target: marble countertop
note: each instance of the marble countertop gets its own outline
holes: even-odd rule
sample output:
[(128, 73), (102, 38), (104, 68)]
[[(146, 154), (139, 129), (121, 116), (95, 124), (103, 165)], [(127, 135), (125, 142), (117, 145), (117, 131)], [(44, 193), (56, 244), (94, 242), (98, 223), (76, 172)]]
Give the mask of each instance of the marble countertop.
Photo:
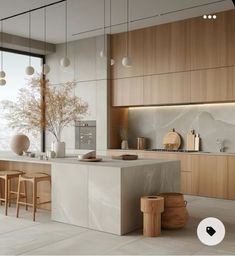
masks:
[(203, 151), (193, 152), (186, 152), (168, 151), (160, 151), (144, 150), (130, 149), (126, 150), (118, 149), (108, 149), (108, 151), (120, 151), (120, 155), (122, 153), (129, 152), (133, 152), (133, 155), (136, 151), (136, 153), (140, 152), (147, 153), (158, 153), (167, 154), (171, 153), (176, 154), (191, 154), (195, 155), (199, 154), (206, 155), (216, 155), (227, 156), (225, 155), (231, 156), (235, 156), (235, 152), (207, 152)]
[(160, 160), (156, 159), (152, 160), (148, 159), (144, 160), (145, 159), (131, 160), (121, 160), (111, 159), (110, 157), (102, 156), (102, 161), (100, 162), (87, 162), (79, 161), (77, 157), (78, 156), (68, 156), (64, 158), (57, 158), (46, 160), (41, 160), (37, 157), (33, 158), (25, 156), (20, 156), (9, 153), (0, 152), (0, 161), (10, 161), (23, 162), (41, 164), (55, 164), (53, 163), (60, 164), (58, 163), (69, 164), (90, 165), (95, 165), (111, 167), (119, 167), (119, 168), (149, 165), (165, 162), (175, 162), (171, 160)]

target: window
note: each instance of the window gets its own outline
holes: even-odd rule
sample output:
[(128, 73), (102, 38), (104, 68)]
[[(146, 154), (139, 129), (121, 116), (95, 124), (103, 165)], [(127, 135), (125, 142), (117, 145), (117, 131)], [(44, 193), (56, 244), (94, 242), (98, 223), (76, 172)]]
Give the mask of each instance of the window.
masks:
[[(3, 69), (6, 73), (6, 85), (0, 87), (0, 101), (5, 100), (16, 101), (16, 99), (20, 89), (27, 85), (27, 81), (29, 77), (25, 73), (25, 69), (29, 64), (29, 56), (24, 54), (17, 53), (5, 51), (3, 51)], [(8, 127), (7, 121), (4, 117), (3, 113), (0, 109), (0, 150), (6, 151), (10, 151), (10, 142), (13, 135), (19, 132)], [(29, 151), (41, 151), (41, 136), (40, 134), (36, 137), (29, 134), (24, 134), (29, 137), (30, 141), (30, 146)], [(31, 56), (31, 64), (34, 68), (36, 73), (40, 73), (41, 69), (41, 65), (43, 60), (42, 57), (37, 57)]]

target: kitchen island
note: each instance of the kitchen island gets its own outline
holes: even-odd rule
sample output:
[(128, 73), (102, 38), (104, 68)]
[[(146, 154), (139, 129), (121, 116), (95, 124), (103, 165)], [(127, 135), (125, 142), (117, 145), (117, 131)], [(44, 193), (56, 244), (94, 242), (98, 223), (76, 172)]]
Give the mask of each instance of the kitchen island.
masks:
[(80, 162), (75, 158), (54, 159), (48, 161), (15, 156), (0, 157), (0, 164), (1, 168), (8, 163), (13, 163), (15, 168), (19, 164), (23, 165), (30, 164), (50, 166), (52, 178), (52, 203), (51, 212), (52, 220), (80, 226), (119, 235), (125, 234), (141, 227), (142, 225), (142, 215), (140, 211), (140, 196), (156, 194), (160, 192), (179, 192), (180, 188), (180, 161), (154, 160), (139, 160), (129, 161), (115, 160), (108, 158), (104, 158), (102, 162), (92, 163), (84, 162)]

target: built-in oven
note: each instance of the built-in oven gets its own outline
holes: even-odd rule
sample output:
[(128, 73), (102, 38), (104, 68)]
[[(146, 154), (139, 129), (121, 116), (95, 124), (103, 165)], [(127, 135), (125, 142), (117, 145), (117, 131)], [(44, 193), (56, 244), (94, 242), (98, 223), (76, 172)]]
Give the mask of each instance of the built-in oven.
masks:
[(75, 149), (92, 150), (96, 150), (96, 121), (79, 121), (75, 123)]

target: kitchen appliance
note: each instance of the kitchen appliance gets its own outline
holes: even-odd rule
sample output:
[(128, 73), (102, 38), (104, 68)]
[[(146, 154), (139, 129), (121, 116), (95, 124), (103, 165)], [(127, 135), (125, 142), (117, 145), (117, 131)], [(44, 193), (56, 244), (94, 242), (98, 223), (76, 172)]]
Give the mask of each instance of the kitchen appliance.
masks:
[(137, 149), (140, 150), (144, 150), (146, 147), (146, 139), (143, 137), (138, 137), (137, 140)]
[(91, 150), (95, 150), (96, 148), (96, 121), (79, 121), (75, 123), (75, 149)]

